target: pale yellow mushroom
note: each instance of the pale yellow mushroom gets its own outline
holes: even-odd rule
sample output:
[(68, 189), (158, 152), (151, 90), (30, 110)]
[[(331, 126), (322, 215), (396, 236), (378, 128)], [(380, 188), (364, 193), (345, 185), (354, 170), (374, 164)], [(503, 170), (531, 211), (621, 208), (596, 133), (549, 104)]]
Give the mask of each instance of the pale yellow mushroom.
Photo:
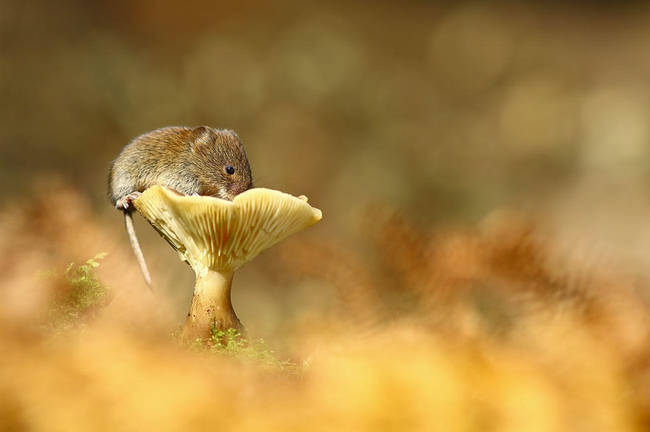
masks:
[(163, 187), (155, 186), (146, 190), (134, 203), (136, 208), (178, 253), (181, 259), (190, 265), (196, 276), (193, 299), (183, 332), (183, 339), (188, 340), (208, 337), (212, 327), (219, 329), (242, 328), (232, 306), (230, 293), (234, 271), (266, 249), (292, 234), (318, 222), (322, 217), (321, 211), (310, 206), (305, 196), (297, 197), (271, 189), (255, 188), (240, 194), (232, 201), (203, 196), (183, 196)]

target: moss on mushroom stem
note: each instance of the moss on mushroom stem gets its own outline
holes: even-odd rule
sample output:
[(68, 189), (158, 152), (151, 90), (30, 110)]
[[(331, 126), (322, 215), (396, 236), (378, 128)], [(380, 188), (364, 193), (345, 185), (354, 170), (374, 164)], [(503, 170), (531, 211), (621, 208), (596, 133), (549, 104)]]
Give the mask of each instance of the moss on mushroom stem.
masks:
[(180, 258), (191, 266), (196, 275), (196, 280), (193, 299), (183, 333), (183, 339), (188, 340), (210, 338), (211, 329), (224, 330), (231, 328), (242, 330), (242, 326), (233, 309), (230, 297), (233, 272), (266, 249), (292, 234), (318, 222), (322, 216), (321, 211), (310, 206), (305, 197), (297, 197), (277, 191), (261, 188), (251, 189), (237, 196), (232, 202), (212, 197), (183, 196), (161, 186), (155, 186), (146, 190), (134, 203), (137, 210), (178, 253)]

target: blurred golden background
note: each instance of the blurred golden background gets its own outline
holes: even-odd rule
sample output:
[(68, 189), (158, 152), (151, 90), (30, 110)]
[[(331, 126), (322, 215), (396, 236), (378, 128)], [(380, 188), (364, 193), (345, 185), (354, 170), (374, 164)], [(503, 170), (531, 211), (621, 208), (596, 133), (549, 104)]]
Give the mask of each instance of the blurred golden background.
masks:
[[(650, 426), (650, 61), (650, 6), (643, 2), (397, 2), (201, 1), (0, 1), (0, 287), (0, 427), (15, 430), (190, 430), (203, 428), (365, 430), (641, 430)], [(252, 337), (264, 337), (277, 356), (301, 366), (298, 374), (178, 347), (171, 335), (183, 321), (191, 298), (192, 273), (140, 217), (135, 220), (157, 291), (148, 292), (128, 244), (121, 215), (112, 208), (106, 196), (109, 163), (134, 136), (164, 126), (201, 124), (236, 130), (246, 146), (256, 185), (309, 196), (311, 204), (323, 210), (324, 221), (262, 254), (235, 275), (233, 306)], [(105, 300), (52, 331), (52, 305), (80, 284), (65, 269), (106, 251), (89, 280), (109, 293)]]

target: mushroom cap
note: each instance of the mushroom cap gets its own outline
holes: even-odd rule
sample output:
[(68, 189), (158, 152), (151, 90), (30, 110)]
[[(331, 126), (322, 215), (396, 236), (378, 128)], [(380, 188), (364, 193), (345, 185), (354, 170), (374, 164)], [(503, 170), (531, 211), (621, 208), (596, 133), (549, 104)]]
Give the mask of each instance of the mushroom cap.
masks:
[(184, 196), (164, 187), (156, 185), (144, 191), (141, 196), (133, 201), (136, 208), (179, 254), (181, 259), (189, 263), (196, 272), (206, 268), (226, 272), (234, 271), (266, 249), (292, 234), (316, 223), (323, 217), (321, 211), (310, 206), (305, 196), (297, 197), (278, 191), (262, 188), (254, 188), (237, 195), (233, 201), (207, 196)]

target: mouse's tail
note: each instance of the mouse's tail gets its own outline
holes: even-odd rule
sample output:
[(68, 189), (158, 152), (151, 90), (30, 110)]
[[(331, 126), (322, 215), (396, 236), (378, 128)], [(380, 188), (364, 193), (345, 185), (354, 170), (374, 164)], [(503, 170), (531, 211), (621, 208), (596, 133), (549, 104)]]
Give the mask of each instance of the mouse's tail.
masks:
[(125, 224), (126, 230), (128, 234), (131, 246), (138, 262), (143, 275), (146, 282), (149, 287), (152, 288), (151, 277), (148, 269), (141, 249), (139, 243), (138, 239), (136, 235), (133, 220), (132, 213), (128, 211), (124, 211), (125, 220)]

